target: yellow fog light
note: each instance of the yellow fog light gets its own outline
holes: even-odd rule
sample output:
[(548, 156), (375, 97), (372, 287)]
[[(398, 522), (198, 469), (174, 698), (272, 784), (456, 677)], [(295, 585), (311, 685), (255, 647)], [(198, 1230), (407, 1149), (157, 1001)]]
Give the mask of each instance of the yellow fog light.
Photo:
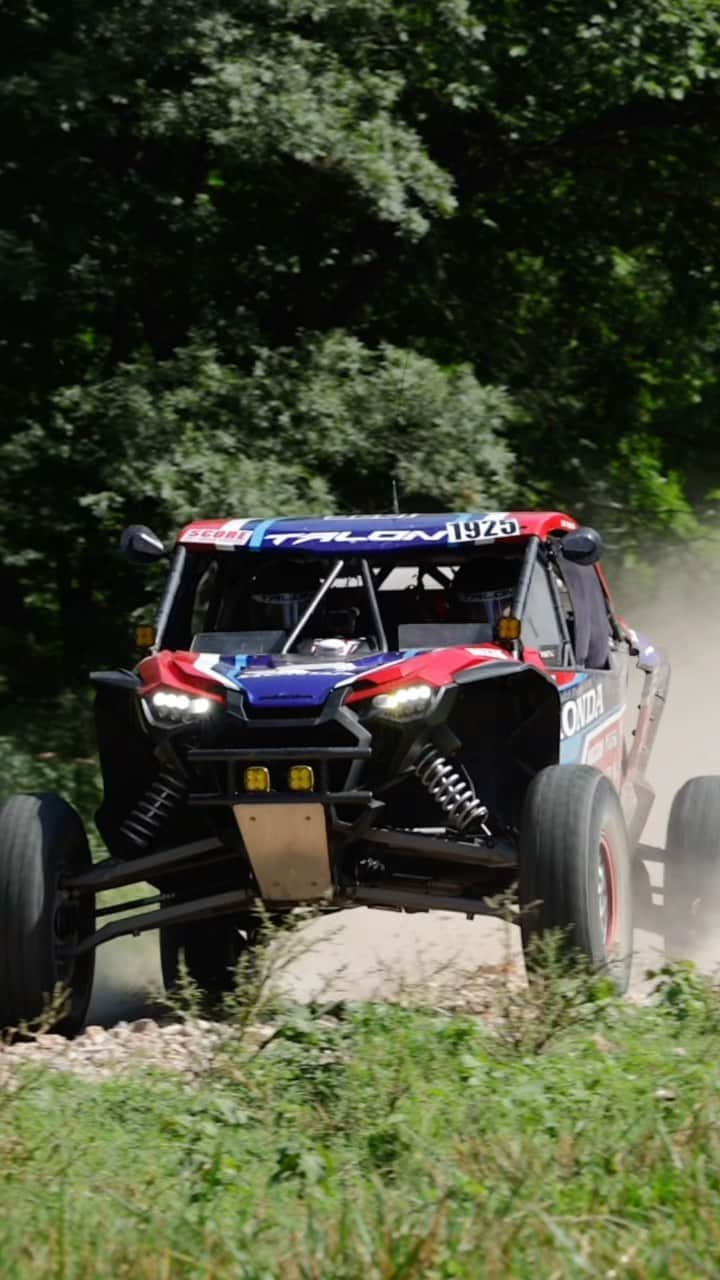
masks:
[(288, 774), (288, 780), (289, 786), (292, 791), (311, 791), (314, 787), (314, 772), (311, 766), (304, 765), (297, 765), (291, 767)]
[(153, 627), (148, 625), (140, 625), (135, 628), (135, 643), (137, 647), (144, 648), (149, 648), (154, 644), (155, 638), (155, 631)]
[(502, 641), (513, 641), (519, 639), (521, 632), (521, 623), (519, 619), (513, 616), (508, 616), (499, 618), (496, 625), (496, 634), (498, 639)]
[(244, 784), (247, 791), (266, 792), (270, 790), (270, 776), (269, 771), (266, 767), (258, 766), (253, 766), (244, 769)]

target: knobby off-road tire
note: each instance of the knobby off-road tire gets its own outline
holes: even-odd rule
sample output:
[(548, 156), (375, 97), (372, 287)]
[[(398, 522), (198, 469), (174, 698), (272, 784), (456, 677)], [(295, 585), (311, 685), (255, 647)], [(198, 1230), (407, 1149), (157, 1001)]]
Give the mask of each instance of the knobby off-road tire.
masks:
[(664, 901), (663, 910), (666, 953), (673, 958), (696, 958), (704, 940), (720, 929), (720, 776), (702, 776), (688, 780), (677, 793), (672, 804), (668, 825), (664, 874)]
[(629, 984), (633, 938), (631, 864), (626, 828), (618, 796), (608, 779), (597, 770), (583, 764), (546, 767), (534, 778), (527, 792), (522, 818), (520, 840), (519, 890), (523, 947), (532, 970), (532, 941), (551, 930), (563, 930), (569, 947), (583, 952), (595, 969), (606, 969), (622, 992)]
[(212, 999), (218, 999), (234, 987), (234, 968), (252, 943), (253, 935), (249, 929), (241, 931), (237, 920), (220, 919), (169, 926), (160, 930), (160, 948), (162, 975), (166, 991), (171, 992), (177, 988), (182, 956), (190, 978)]
[(82, 1027), (90, 998), (94, 969), (94, 950), (74, 960), (61, 955), (60, 948), (94, 932), (94, 898), (90, 894), (79, 900), (61, 891), (59, 883), (62, 872), (80, 872), (91, 867), (91, 857), (82, 820), (74, 809), (56, 794), (13, 795), (0, 810), (0, 1027), (13, 1028), (42, 1014), (59, 983), (68, 990), (65, 1014), (52, 1029), (71, 1036)]

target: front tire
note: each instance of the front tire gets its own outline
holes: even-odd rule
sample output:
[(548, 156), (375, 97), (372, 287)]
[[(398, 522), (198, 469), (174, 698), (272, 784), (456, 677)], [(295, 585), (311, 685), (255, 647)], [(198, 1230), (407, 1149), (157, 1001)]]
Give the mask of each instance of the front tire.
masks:
[(664, 879), (664, 928), (666, 953), (675, 958), (692, 958), (696, 956), (704, 940), (717, 928), (720, 915), (720, 776), (703, 776), (690, 779), (680, 788), (673, 800), (668, 825)]
[(94, 896), (75, 897), (60, 890), (61, 875), (90, 870), (91, 857), (82, 820), (74, 809), (56, 794), (13, 795), (0, 810), (0, 1028), (14, 1028), (40, 1017), (59, 984), (67, 990), (67, 1008), (52, 1029), (70, 1036), (82, 1028), (90, 998), (94, 971), (94, 950), (72, 959), (62, 951), (94, 931)]
[(627, 989), (630, 976), (633, 934), (631, 864), (626, 827), (617, 794), (608, 779), (597, 770), (585, 765), (554, 765), (543, 770), (530, 782), (521, 819), (519, 887), (523, 947), (532, 964), (531, 944), (550, 930), (564, 930), (569, 945), (583, 952), (595, 969), (607, 968), (621, 993)]
[(160, 929), (160, 951), (163, 980), (167, 993), (177, 989), (182, 958), (190, 977), (211, 999), (217, 1000), (234, 988), (234, 969), (255, 938), (249, 923), (242, 931), (238, 921), (223, 918), (207, 921), (190, 922)]

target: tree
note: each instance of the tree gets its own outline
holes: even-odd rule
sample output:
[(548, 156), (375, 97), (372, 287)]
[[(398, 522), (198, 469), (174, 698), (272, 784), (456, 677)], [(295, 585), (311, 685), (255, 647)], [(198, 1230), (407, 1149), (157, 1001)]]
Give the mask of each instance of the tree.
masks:
[(119, 525), (134, 517), (169, 528), (192, 511), (374, 507), (394, 472), (415, 505), (564, 502), (628, 540), (646, 529), (682, 533), (712, 477), (720, 311), (717, 292), (719, 20), (714, 8), (693, 0), (640, 0), (630, 8), (611, 0), (551, 0), (540, 9), (528, 0), (442, 0), (432, 5), (375, 0), (251, 0), (243, 6), (203, 0), (50, 6), (47, 0), (9, 0), (0, 14), (1, 395), (7, 429), (0, 450), (0, 527), (5, 591), (15, 627), (37, 635), (43, 661), (61, 656), (66, 681), (97, 653), (123, 649), (127, 632), (116, 624), (137, 588), (107, 557)]

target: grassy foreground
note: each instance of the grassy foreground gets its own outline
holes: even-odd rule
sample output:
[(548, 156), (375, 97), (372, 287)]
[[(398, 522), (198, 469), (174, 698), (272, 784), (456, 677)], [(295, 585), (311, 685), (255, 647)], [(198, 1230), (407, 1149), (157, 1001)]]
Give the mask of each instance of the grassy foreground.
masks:
[(276, 1035), (260, 1050), (242, 1030), (204, 1076), (193, 1083), (158, 1073), (96, 1083), (32, 1068), (15, 1092), (0, 1095), (0, 1254), (3, 1278), (230, 1278), (424, 1278), (529, 1276), (710, 1277), (720, 1272), (720, 995), (688, 970), (677, 968), (662, 974), (654, 1007), (636, 1008), (616, 1001), (582, 977), (501, 1000), (492, 1034), (470, 1016), (397, 1006), (336, 1006), (331, 1010), (289, 1008), (275, 1014)]

